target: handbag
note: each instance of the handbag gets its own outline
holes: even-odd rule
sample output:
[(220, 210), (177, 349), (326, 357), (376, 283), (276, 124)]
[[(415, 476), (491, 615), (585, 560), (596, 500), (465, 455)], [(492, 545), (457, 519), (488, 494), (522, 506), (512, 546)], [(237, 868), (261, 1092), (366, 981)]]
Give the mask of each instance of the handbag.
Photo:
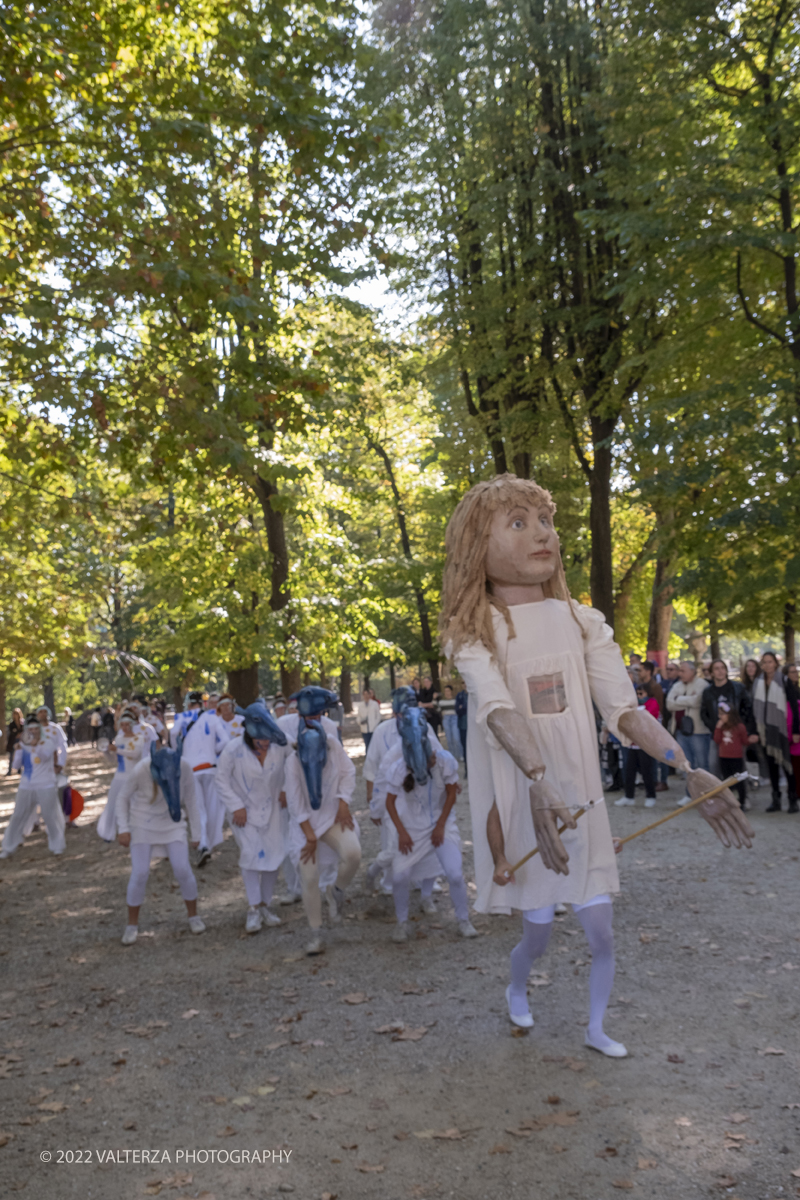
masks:
[(685, 715), (680, 719), (679, 732), (685, 736), (692, 736), (694, 733), (694, 721), (690, 716)]

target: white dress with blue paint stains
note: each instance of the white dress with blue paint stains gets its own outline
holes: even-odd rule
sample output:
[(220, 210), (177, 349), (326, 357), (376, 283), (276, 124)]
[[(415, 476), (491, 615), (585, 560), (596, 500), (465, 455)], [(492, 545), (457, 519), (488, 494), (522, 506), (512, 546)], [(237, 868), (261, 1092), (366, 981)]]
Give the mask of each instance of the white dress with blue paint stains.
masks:
[(244, 808), (247, 813), (246, 825), (240, 827), (231, 821), (231, 828), (240, 851), (239, 865), (242, 870), (275, 871), (280, 867), (286, 852), (279, 800), (284, 780), (284, 760), (282, 749), (271, 745), (263, 764), (259, 762), (257, 755), (246, 745), (242, 737), (234, 737), (224, 747), (218, 761), (216, 782), (218, 794), (230, 817), (236, 811)]

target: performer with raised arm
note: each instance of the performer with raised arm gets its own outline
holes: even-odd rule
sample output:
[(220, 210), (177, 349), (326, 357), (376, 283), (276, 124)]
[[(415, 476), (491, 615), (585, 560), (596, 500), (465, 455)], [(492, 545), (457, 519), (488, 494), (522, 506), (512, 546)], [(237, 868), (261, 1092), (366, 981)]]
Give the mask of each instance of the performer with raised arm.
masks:
[[(592, 701), (615, 736), (686, 773), (689, 794), (698, 798), (718, 783), (706, 770), (692, 770), (675, 739), (644, 709), (639, 708), (613, 634), (600, 613), (572, 601), (566, 585), (553, 518), (556, 509), (549, 494), (534, 483), (506, 474), (474, 486), (459, 503), (448, 525), (440, 636), (469, 690), (467, 742), (478, 912), (523, 912), (523, 938), (511, 953), (511, 982), (506, 995), (511, 1022), (524, 1027), (533, 1025), (525, 989), (530, 968), (547, 947), (556, 902), (571, 903), (584, 927), (593, 957), (590, 979), (590, 1019), (585, 1043), (609, 1056), (623, 1057), (627, 1049), (604, 1034), (603, 1021), (613, 982), (614, 962), (611, 894), (619, 890), (615, 851), (603, 798)], [(699, 808), (724, 845), (749, 846), (754, 833), (728, 790)], [(536, 845), (539, 853), (514, 875), (509, 867)], [(567, 827), (561, 840), (559, 821)]]
[(284, 756), (279, 749), (287, 745), (287, 739), (262, 702), (257, 700), (241, 713), (243, 736), (230, 738), (219, 756), (217, 767), (217, 787), (219, 796), (229, 815), (234, 836), (240, 851), (239, 863), (248, 903), (245, 927), (246, 933), (256, 933), (264, 926), (281, 925), (280, 919), (269, 910), (276, 877), (286, 852), (281, 816), (280, 797), (283, 791)]
[(223, 841), (224, 807), (218, 796), (216, 786), (216, 761), (226, 742), (215, 713), (203, 711), (203, 693), (196, 691), (189, 694), (187, 710), (176, 718), (170, 737), (172, 748), (177, 748), (181, 741), (183, 759), (189, 763), (194, 774), (200, 820), (200, 844), (197, 851), (196, 866), (201, 869), (211, 858), (213, 849)]

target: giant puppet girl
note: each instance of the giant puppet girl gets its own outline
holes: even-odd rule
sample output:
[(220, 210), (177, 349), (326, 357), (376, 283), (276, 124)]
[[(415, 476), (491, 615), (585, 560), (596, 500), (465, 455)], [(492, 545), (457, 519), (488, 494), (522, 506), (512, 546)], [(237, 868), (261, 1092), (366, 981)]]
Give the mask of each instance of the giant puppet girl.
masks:
[[(719, 782), (703, 770), (692, 770), (673, 737), (637, 701), (612, 632), (601, 613), (573, 601), (567, 589), (553, 519), (555, 507), (548, 493), (532, 482), (507, 474), (473, 487), (459, 503), (448, 525), (440, 633), (443, 646), (465, 680), (469, 693), (467, 744), (478, 912), (522, 911), (524, 936), (511, 955), (511, 983), (506, 993), (510, 1021), (525, 1028), (534, 1024), (527, 1003), (527, 979), (532, 964), (546, 949), (556, 903), (571, 903), (585, 929), (592, 952), (588, 1045), (610, 1056), (624, 1057), (626, 1048), (603, 1033), (603, 1020), (613, 981), (614, 968), (611, 895), (619, 890), (619, 879), (599, 768), (593, 701), (615, 736), (686, 773), (689, 794), (697, 797)], [(753, 831), (729, 791), (699, 807), (724, 845), (749, 846)], [(509, 867), (536, 845), (540, 852), (513, 875)], [(577, 822), (573, 814), (580, 806), (589, 809)], [(569, 826), (561, 840), (559, 821)]]

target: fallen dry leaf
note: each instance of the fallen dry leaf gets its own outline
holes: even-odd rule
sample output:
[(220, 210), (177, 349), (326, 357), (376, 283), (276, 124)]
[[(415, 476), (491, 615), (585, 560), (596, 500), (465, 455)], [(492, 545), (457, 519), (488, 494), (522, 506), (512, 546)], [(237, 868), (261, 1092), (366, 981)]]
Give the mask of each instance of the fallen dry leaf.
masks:
[(520, 1027), (515, 1027), (511, 1028), (510, 1035), (513, 1038), (523, 1038), (528, 1036), (528, 1030)]
[(237, 1131), (235, 1128), (230, 1125), (226, 1125), (222, 1130), (217, 1131), (216, 1136), (219, 1137), (230, 1137), (236, 1135)]
[(135, 1131), (137, 1127), (135, 1121), (129, 1121), (123, 1124), (123, 1129), (129, 1131)]
[(277, 1087), (268, 1085), (255, 1089), (257, 1094), (262, 1096), (271, 1094), (275, 1092)]
[(618, 1150), (614, 1147), (606, 1147), (603, 1149), (595, 1152), (595, 1157), (606, 1159), (618, 1157)]
[(355, 992), (344, 995), (341, 999), (341, 1002), (351, 1005), (359, 1005), (368, 1002), (369, 996), (363, 992)]
[(405, 1028), (393, 1034), (391, 1039), (393, 1042), (404, 1041), (418, 1041), (427, 1034), (428, 1030), (425, 1026), (417, 1028)]
[(56, 1101), (49, 1101), (40, 1104), (37, 1106), (40, 1111), (55, 1113), (59, 1113), (65, 1111), (68, 1106), (64, 1103)]
[(350, 1143), (348, 1144), (341, 1144), (341, 1148), (345, 1150), (356, 1150), (358, 1147), (358, 1143)]
[(164, 1184), (169, 1187), (175, 1189), (190, 1185), (193, 1181), (193, 1174), (189, 1172), (176, 1172), (164, 1181)]
[(232, 1099), (231, 1103), (235, 1105), (240, 1106), (248, 1105), (252, 1103), (252, 1098), (248, 1095), (243, 1095)]
[(386, 1034), (400, 1032), (405, 1028), (404, 1023), (400, 1021), (396, 1021), (376, 1028), (372, 1032), (379, 1034)]
[(790, 1172), (791, 1176), (796, 1178), (800, 1178), (800, 1168), (796, 1169), (795, 1169)]
[(55, 1066), (58, 1068), (64, 1068), (73, 1065), (80, 1065), (80, 1060), (74, 1056), (72, 1057), (68, 1057), (60, 1058), (55, 1060)]
[(667, 1057), (667, 1061), (671, 1063), (680, 1064), (684, 1063), (685, 1060), (677, 1054), (669, 1054)]
[(460, 1130), (456, 1128), (434, 1132), (432, 1136), (434, 1139), (443, 1140), (462, 1140), (465, 1136)]
[(498, 1143), (490, 1149), (488, 1153), (491, 1155), (502, 1154), (507, 1154), (512, 1152), (511, 1147), (501, 1143)]
[(749, 1120), (749, 1116), (739, 1112), (727, 1115), (725, 1119), (731, 1123), (736, 1124), (741, 1124), (746, 1122)]
[(385, 1170), (385, 1166), (382, 1164), (376, 1164), (374, 1165), (364, 1162), (357, 1164), (356, 1169), (363, 1173), (381, 1173)]
[(737, 1180), (731, 1176), (725, 1175), (718, 1178), (716, 1182), (716, 1186), (722, 1188), (729, 1188), (737, 1185)]
[(769, 1046), (762, 1051), (759, 1051), (760, 1054), (764, 1056), (781, 1056), (785, 1054), (785, 1051), (781, 1049)]
[(327, 1094), (333, 1097), (350, 1094), (352, 1090), (350, 1087), (345, 1086), (333, 1087), (335, 1088), (321, 1089)]
[(634, 1183), (632, 1180), (624, 1179), (619, 1179), (611, 1181), (611, 1186), (616, 1189), (621, 1189), (628, 1190), (634, 1188)]
[(9, 1142), (15, 1138), (14, 1133), (0, 1132), (0, 1147), (5, 1146)]
[(186, 1020), (191, 1019), (200, 1014), (198, 1010), (190, 1008), (181, 1014), (182, 1018)]
[(685, 1117), (680, 1117), (675, 1120), (675, 1124), (680, 1127), (691, 1127), (692, 1123), (691, 1120)]
[(553, 1094), (546, 1097), (546, 1102), (551, 1105), (557, 1105), (561, 1103), (561, 1099), (560, 1096)]
[(637, 1170), (649, 1170), (657, 1168), (658, 1164), (657, 1160), (644, 1158), (640, 1157), (637, 1161)]

